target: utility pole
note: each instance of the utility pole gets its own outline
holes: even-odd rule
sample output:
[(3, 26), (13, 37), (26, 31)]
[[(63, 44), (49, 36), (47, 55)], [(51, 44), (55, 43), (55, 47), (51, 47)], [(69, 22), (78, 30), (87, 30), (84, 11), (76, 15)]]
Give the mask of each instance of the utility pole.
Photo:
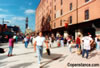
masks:
[(3, 32), (4, 26), (4, 18), (2, 18), (2, 31), (0, 32)]
[(2, 18), (2, 24), (4, 24), (4, 18)]
[(28, 17), (26, 17), (26, 30), (28, 27)]

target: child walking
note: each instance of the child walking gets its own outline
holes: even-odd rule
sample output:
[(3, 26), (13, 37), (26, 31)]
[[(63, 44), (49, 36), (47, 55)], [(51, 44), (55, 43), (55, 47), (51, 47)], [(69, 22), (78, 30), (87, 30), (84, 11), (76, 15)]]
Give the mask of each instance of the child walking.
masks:
[(9, 40), (9, 48), (8, 57), (11, 56), (13, 56), (12, 53), (14, 45), (14, 40), (12, 35), (11, 38)]

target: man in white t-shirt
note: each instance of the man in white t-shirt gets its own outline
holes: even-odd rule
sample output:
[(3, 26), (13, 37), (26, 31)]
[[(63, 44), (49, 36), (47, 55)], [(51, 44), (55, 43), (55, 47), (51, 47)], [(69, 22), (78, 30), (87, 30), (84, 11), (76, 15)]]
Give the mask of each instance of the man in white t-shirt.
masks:
[(83, 46), (82, 57), (84, 57), (85, 51), (87, 55), (86, 58), (88, 59), (89, 50), (91, 49), (91, 46), (90, 46), (93, 41), (91, 37), (87, 36), (84, 36), (82, 39)]
[[(42, 32), (41, 32), (38, 34), (40, 35), (35, 38), (34, 47), (36, 51), (37, 51), (38, 61), (39, 67), (40, 65), (40, 63), (43, 52), (43, 45), (45, 42), (45, 37), (42, 36)], [(35, 48), (35, 47), (36, 47), (37, 48)]]

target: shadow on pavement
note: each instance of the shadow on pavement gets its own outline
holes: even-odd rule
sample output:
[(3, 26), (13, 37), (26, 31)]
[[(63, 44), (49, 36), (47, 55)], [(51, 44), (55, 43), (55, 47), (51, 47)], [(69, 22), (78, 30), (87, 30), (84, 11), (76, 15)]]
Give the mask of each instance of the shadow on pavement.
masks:
[(10, 67), (11, 68), (26, 68), (34, 63), (35, 62), (29, 62), (27, 63), (23, 63)]
[(52, 54), (52, 52), (50, 56), (46, 53), (44, 53), (43, 56), (44, 59), (53, 59), (59, 57), (63, 56), (61, 55), (63, 54)]
[(59, 61), (60, 62), (64, 60), (64, 58), (65, 60), (68, 55), (66, 55), (62, 57), (61, 58)]
[(51, 45), (51, 49), (59, 48), (61, 47), (55, 46), (57, 47), (52, 47)]
[(8, 56), (6, 55), (0, 55), (0, 60), (2, 60), (6, 58), (8, 58)]
[(46, 66), (44, 67), (39, 67), (42, 68), (49, 68), (51, 66)]
[(46, 65), (52, 62), (61, 58), (62, 56), (62, 54), (51, 54), (49, 57), (47, 54), (46, 52), (43, 56), (43, 58), (47, 59), (51, 59), (48, 61), (41, 62), (44, 63), (41, 67), (42, 68), (46, 68), (48, 67), (43, 67)]
[(7, 65), (5, 64), (16, 62), (18, 60), (14, 61), (10, 61), (0, 62), (0, 67)]
[(90, 58), (94, 57), (98, 54), (96, 53), (91, 53), (90, 56)]
[[(10, 47), (7, 45), (3, 46), (0, 46), (5, 49)], [(18, 48), (18, 46), (14, 46), (14, 48)]]
[(9, 44), (7, 43), (0, 43), (0, 46), (7, 45)]
[(28, 52), (28, 53), (16, 54), (14, 55), (17, 56), (25, 55), (30, 54), (35, 52)]

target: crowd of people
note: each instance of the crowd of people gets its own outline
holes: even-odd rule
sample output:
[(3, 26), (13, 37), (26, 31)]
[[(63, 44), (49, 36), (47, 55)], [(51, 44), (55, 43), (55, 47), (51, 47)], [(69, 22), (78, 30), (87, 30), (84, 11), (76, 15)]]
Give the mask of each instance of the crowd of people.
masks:
[[(63, 35), (60, 35), (56, 37), (52, 34), (51, 35), (51, 36), (46, 35), (45, 37), (46, 43), (47, 41), (46, 45), (48, 45), (51, 49), (54, 45), (55, 40), (57, 43), (57, 47), (66, 47), (64, 46), (68, 47), (70, 52), (72, 52), (72, 48), (74, 47), (77, 48), (77, 52), (78, 54), (82, 54), (82, 57), (84, 57), (85, 52), (87, 55), (86, 59), (87, 57), (88, 59), (88, 55), (89, 51), (90, 51), (94, 49), (98, 50), (99, 52), (100, 48), (100, 35), (96, 35), (95, 39), (94, 37), (93, 39), (91, 34), (87, 34), (82, 37), (81, 36), (80, 34), (78, 35), (76, 39), (73, 39), (71, 35), (67, 36), (69, 37), (64, 38)], [(29, 41), (30, 40), (32, 44), (33, 46), (35, 42), (35, 38), (38, 38), (35, 36), (30, 36), (30, 39), (29, 36), (26, 36), (24, 39), (25, 44), (25, 48), (27, 48)]]
[[(68, 47), (69, 51), (69, 52), (73, 53), (72, 52), (73, 47), (76, 48), (76, 52), (78, 55), (82, 55), (82, 57), (87, 59), (88, 59), (90, 51), (94, 50), (95, 48), (99, 54), (100, 50), (100, 35), (96, 35), (95, 39), (94, 37), (93, 39), (91, 34), (85, 34), (83, 37), (79, 34), (76, 39), (73, 39), (71, 35), (67, 36), (69, 37), (64, 38), (63, 35), (60, 35), (56, 37), (52, 34), (50, 35), (52, 36), (45, 35), (44, 38), (41, 31), (38, 36), (30, 36), (30, 39), (28, 34), (24, 39), (25, 47), (26, 49), (30, 40), (31, 44), (34, 46), (34, 50), (37, 52), (38, 58), (38, 62), (40, 66), (41, 61), (40, 63), (42, 57), (43, 49), (44, 42), (46, 45), (47, 50), (49, 48), (51, 48), (56, 45), (53, 43), (57, 42), (57, 45), (55, 46), (60, 47)], [(86, 53), (86, 57), (85, 58), (85, 53)]]
[[(25, 48), (29, 48), (28, 47), (30, 41), (34, 48), (34, 52), (35, 50), (37, 52), (38, 60), (39, 67), (40, 65), (43, 52), (43, 45), (45, 44), (46, 45), (46, 49), (52, 48), (52, 47), (56, 45), (53, 43), (57, 42), (57, 45), (55, 46), (60, 47), (68, 47), (70, 53), (72, 53), (72, 51), (73, 47), (77, 49), (76, 53), (79, 54), (81, 54), (84, 59), (84, 56), (86, 52), (86, 57), (85, 57), (87, 60), (89, 56), (89, 52), (95, 49), (97, 50), (97, 53), (100, 53), (100, 35), (96, 35), (95, 39), (94, 37), (93, 39), (91, 34), (87, 34), (83, 36), (83, 37), (79, 34), (76, 39), (73, 39), (71, 35), (67, 36), (69, 37), (64, 38), (63, 35), (60, 35), (56, 37), (52, 34), (50, 35), (52, 36), (45, 35), (44, 37), (41, 31), (37, 36), (31, 35), (28, 34), (24, 36), (23, 43), (25, 44)], [(18, 43), (16, 42), (18, 42), (18, 37), (14, 36), (12, 36), (9, 40), (9, 47), (8, 56), (13, 56), (12, 53), (14, 46), (14, 42)], [(6, 51), (4, 50), (3, 50), (4, 52)]]

